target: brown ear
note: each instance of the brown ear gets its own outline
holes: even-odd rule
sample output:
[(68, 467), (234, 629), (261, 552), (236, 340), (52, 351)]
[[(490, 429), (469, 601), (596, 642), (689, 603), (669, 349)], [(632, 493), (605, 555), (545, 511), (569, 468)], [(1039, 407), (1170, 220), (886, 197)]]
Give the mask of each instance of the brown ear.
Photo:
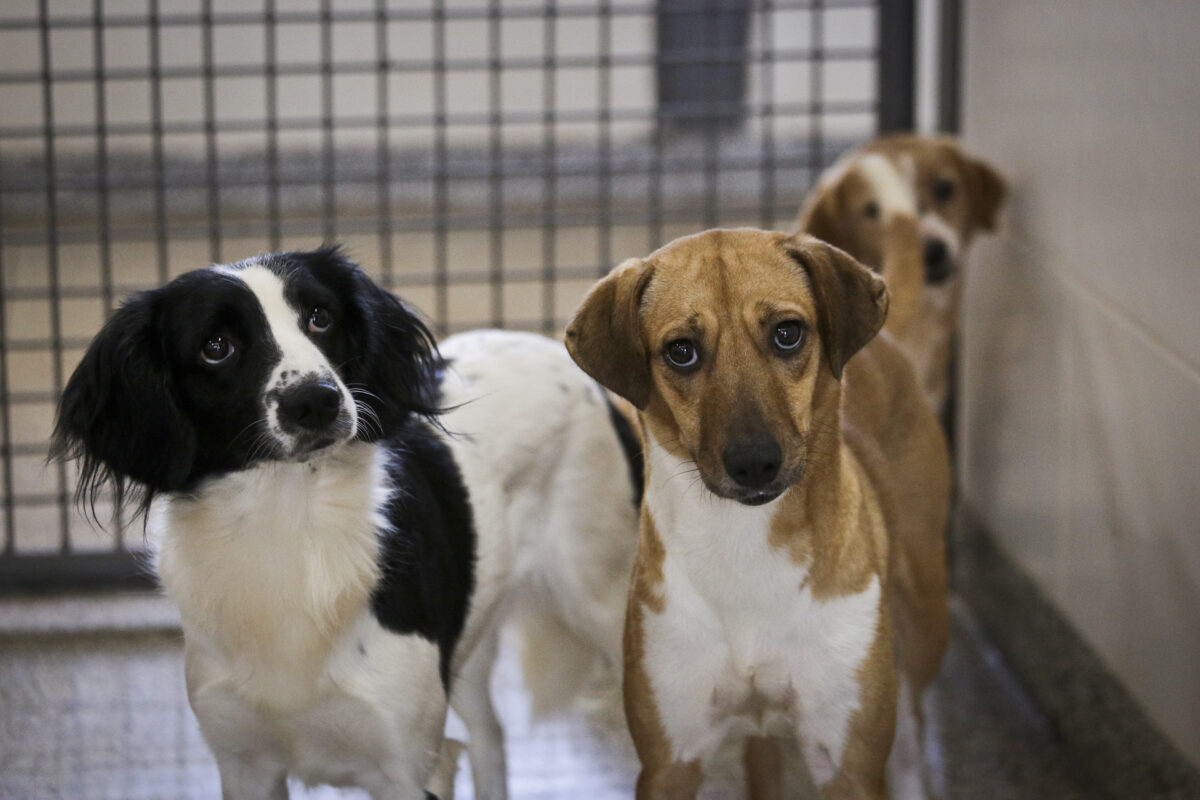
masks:
[(889, 298), (884, 280), (840, 249), (822, 242), (806, 241), (798, 237), (788, 243), (788, 252), (804, 269), (809, 278), (817, 308), (817, 325), (826, 358), (834, 377), (840, 380), (845, 363), (877, 334), (886, 320)]
[(639, 316), (640, 302), (653, 272), (652, 264), (634, 257), (620, 264), (590, 290), (566, 329), (566, 346), (571, 356), (584, 371), (604, 386), (642, 409), (648, 404), (651, 384), (649, 357), (642, 335)]
[(1007, 193), (1007, 183), (997, 170), (985, 161), (978, 159), (968, 159), (968, 168), (971, 178), (972, 193), (971, 198), (971, 219), (974, 227), (991, 232), (996, 230), (1000, 215)]
[(837, 190), (839, 183), (825, 186), (818, 186), (802, 207), (798, 219), (798, 232), (806, 233), (824, 241), (834, 243), (842, 243), (842, 238)]

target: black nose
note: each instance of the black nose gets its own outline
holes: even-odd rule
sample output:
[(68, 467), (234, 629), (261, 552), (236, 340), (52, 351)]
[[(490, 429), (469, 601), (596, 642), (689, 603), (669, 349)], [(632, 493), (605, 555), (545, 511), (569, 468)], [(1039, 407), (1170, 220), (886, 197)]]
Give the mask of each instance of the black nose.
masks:
[(303, 384), (287, 391), (279, 400), (279, 414), (282, 421), (310, 430), (319, 430), (328, 426), (337, 418), (341, 404), (341, 394), (335, 385), (325, 381), (317, 381)]
[(735, 482), (744, 487), (756, 489), (764, 487), (776, 477), (781, 466), (782, 454), (778, 444), (772, 437), (762, 436), (753, 438), (740, 440), (728, 445), (723, 452), (723, 463), (728, 474)]
[(940, 283), (946, 280), (950, 273), (951, 265), (949, 255), (949, 250), (945, 242), (939, 238), (926, 238), (924, 242), (924, 257), (926, 280), (930, 283)]

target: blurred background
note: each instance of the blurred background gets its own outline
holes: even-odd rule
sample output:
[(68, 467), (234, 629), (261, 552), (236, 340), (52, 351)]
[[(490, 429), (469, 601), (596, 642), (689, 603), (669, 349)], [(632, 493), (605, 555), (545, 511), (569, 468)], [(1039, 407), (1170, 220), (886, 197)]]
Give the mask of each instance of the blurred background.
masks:
[[(955, 431), (958, 495), (954, 543), (956, 637), (939, 690), (945, 760), (938, 768), (948, 797), (1200, 797), (1200, 679), (1200, 541), (1196, 450), (1200, 442), (1200, 278), (1189, 259), (1200, 247), (1192, 205), (1200, 194), (1200, 63), (1194, 55), (1200, 8), (1193, 0), (1065, 0), (1052, 4), (1021, 0), (578, 0), (4, 0), (0, 19), (0, 797), (209, 797), (216, 780), (184, 698), (176, 621), (140, 568), (141, 524), (116, 518), (98, 532), (72, 507), (73, 467), (44, 463), (56, 400), (85, 346), (121, 298), (189, 270), (269, 251), (339, 241), (371, 274), (423, 310), (440, 334), (486, 325), (558, 333), (591, 282), (621, 260), (709, 226), (789, 228), (816, 175), (843, 151), (885, 131), (952, 132), (1009, 177), (1011, 195), (1002, 235), (979, 240), (971, 253), (960, 347)], [(634, 766), (618, 720), (530, 727), (511, 663), (497, 679), (513, 748), (514, 796), (627, 795)]]

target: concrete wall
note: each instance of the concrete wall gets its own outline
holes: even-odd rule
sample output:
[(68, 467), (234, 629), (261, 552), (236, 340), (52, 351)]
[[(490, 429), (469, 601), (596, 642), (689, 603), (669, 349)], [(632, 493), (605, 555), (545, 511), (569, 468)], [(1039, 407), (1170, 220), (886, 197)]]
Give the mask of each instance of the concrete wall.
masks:
[(1010, 177), (1013, 190), (1006, 231), (998, 238), (980, 241), (972, 260), (966, 299), (958, 458), (963, 498), (1125, 683), (1158, 724), (1196, 764), (1200, 759), (1200, 511), (1200, 269), (1195, 262), (1200, 246), (1200, 62), (1196, 55), (1200, 5), (1193, 0), (966, 1), (965, 7), (963, 135), (970, 147), (994, 160)]

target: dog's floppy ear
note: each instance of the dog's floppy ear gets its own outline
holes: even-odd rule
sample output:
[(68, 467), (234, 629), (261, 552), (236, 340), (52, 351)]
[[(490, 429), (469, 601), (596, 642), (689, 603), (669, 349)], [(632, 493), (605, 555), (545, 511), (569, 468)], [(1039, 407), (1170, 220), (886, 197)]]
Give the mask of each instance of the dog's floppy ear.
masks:
[(142, 512), (157, 492), (181, 489), (190, 475), (198, 447), (194, 427), (180, 406), (156, 308), (157, 292), (148, 292), (134, 296), (113, 314), (89, 347), (65, 388), (59, 404), (50, 454), (53, 459), (80, 459), (80, 472), (75, 501), (87, 503), (92, 512), (106, 485), (112, 485), (118, 506), (124, 504), (131, 491)]
[(374, 281), (356, 264), (335, 249), (329, 248), (317, 254), (337, 262), (336, 266), (353, 280), (355, 287), (353, 291), (363, 318), (358, 357), (346, 363), (345, 376), (349, 383), (368, 388), (359, 400), (371, 406), (381, 430), (366, 430), (372, 427), (369, 423), (364, 427), (362, 438), (370, 440), (390, 433), (413, 412), (432, 418), (439, 412), (434, 372), (440, 360), (434, 337), (417, 312)]
[(988, 163), (980, 159), (966, 158), (971, 190), (971, 219), (975, 228), (991, 232), (996, 230), (1000, 215), (1007, 193), (1007, 184), (1001, 174)]
[(566, 332), (566, 346), (571, 356), (584, 371), (604, 386), (633, 403), (638, 409), (644, 409), (649, 401), (651, 382), (649, 356), (642, 334), (639, 315), (641, 300), (654, 271), (652, 263), (633, 257), (619, 265), (591, 289), (568, 326)]
[(802, 237), (793, 237), (785, 246), (792, 258), (796, 260), (808, 275), (817, 307), (817, 326), (826, 358), (834, 377), (840, 380), (845, 363), (879, 332), (887, 316), (888, 296), (884, 280), (843, 251), (824, 242), (804, 241)]
[(827, 242), (842, 242), (841, 216), (839, 204), (838, 184), (821, 185), (819, 183), (801, 209), (798, 219), (798, 232), (805, 233)]

